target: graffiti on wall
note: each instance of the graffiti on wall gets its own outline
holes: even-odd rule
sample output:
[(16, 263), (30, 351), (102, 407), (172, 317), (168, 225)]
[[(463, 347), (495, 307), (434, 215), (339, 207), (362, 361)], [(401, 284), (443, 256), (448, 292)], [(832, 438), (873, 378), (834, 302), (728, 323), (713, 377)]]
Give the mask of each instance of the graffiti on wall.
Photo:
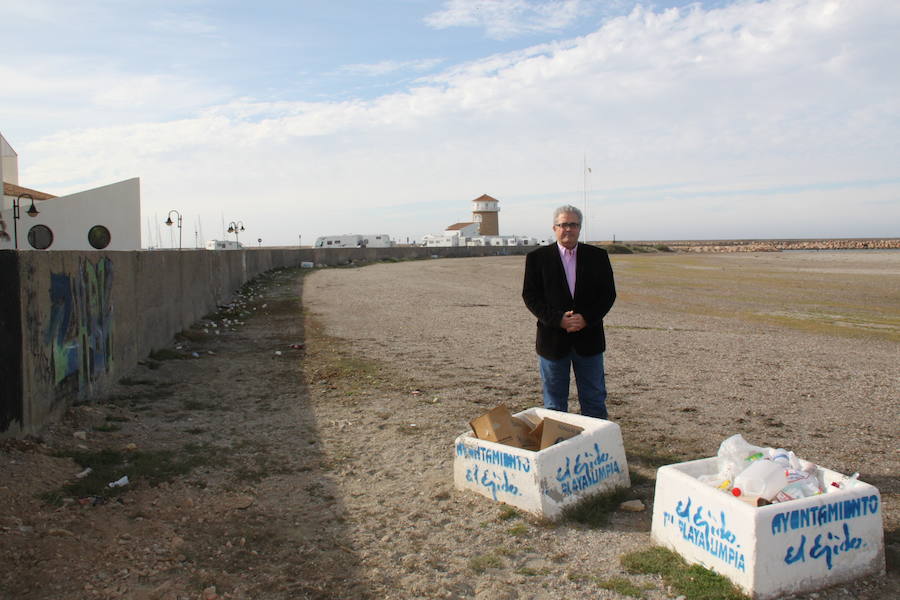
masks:
[[(806, 562), (807, 557), (812, 561), (818, 559), (824, 560), (828, 570), (832, 569), (835, 561), (840, 555), (857, 550), (868, 548), (868, 540), (852, 535), (850, 525), (852, 520), (878, 514), (880, 502), (879, 496), (871, 495), (867, 497), (857, 497), (819, 505), (806, 507), (776, 514), (772, 517), (771, 530), (773, 535), (798, 530), (806, 530), (811, 541), (807, 551), (807, 534), (801, 534), (795, 545), (788, 546), (784, 559), (785, 564), (791, 565), (800, 562)], [(837, 521), (844, 521), (840, 526), (840, 531), (836, 530)]]
[(45, 340), (50, 350), (55, 386), (79, 392), (109, 370), (112, 351), (112, 307), (111, 298), (113, 271), (111, 261), (105, 257), (93, 263), (82, 258), (77, 274), (52, 273), (50, 284), (51, 315), (49, 326), (45, 333)]
[[(747, 562), (742, 545), (738, 540), (737, 535), (728, 527), (725, 510), (706, 508), (690, 496), (677, 502), (674, 512), (663, 511), (663, 527), (676, 527), (682, 539), (692, 544), (726, 565), (746, 573)], [(692, 511), (692, 504), (696, 507)]]

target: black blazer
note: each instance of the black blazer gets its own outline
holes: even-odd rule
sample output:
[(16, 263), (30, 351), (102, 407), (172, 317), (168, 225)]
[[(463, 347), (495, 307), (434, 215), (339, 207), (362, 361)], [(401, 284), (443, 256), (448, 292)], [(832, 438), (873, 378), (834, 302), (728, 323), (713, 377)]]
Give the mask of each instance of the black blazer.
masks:
[[(543, 357), (553, 360), (566, 356), (573, 348), (581, 355), (593, 355), (606, 351), (603, 319), (615, 301), (616, 293), (611, 265), (606, 250), (579, 242), (576, 255), (576, 285), (574, 298), (570, 294), (557, 242), (534, 250), (527, 253), (522, 296), (527, 307), (537, 318), (536, 352)], [(577, 332), (569, 333), (559, 326), (565, 312), (570, 310), (583, 315), (587, 323), (585, 328)]]

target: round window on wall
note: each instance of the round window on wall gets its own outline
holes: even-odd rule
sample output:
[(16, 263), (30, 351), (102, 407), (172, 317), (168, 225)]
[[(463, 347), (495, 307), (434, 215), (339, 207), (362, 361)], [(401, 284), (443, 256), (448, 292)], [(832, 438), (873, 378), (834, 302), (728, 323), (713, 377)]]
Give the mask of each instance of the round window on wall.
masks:
[(111, 240), (111, 235), (108, 229), (104, 226), (100, 225), (96, 225), (89, 230), (88, 237), (88, 241), (91, 246), (96, 249), (103, 249), (107, 247)]
[(34, 226), (28, 231), (27, 238), (30, 245), (34, 248), (40, 250), (47, 249), (52, 245), (54, 237), (52, 231), (47, 226), (38, 224)]

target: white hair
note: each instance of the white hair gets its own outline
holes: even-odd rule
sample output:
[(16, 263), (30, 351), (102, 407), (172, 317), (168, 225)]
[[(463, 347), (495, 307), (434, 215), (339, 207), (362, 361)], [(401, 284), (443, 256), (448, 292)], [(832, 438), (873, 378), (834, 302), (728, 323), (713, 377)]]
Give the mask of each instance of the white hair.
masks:
[(564, 205), (556, 208), (553, 214), (553, 220), (555, 225), (557, 217), (562, 214), (567, 213), (572, 213), (577, 215), (579, 224), (581, 224), (583, 219), (582, 212), (578, 208), (571, 205)]

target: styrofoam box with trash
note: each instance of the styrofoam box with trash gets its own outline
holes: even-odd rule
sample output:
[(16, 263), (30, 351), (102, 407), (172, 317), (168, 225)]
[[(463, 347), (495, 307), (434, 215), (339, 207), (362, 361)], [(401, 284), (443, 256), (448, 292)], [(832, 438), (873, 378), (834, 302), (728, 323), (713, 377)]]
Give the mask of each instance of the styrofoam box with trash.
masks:
[(767, 600), (787, 595), (810, 592), (864, 576), (884, 573), (885, 566), (881, 498), (877, 488), (858, 479), (856, 474), (847, 476), (801, 459), (788, 450), (753, 446), (738, 433), (722, 442), (717, 456), (661, 467), (657, 473), (651, 533), (653, 541), (680, 553), (687, 561), (699, 564), (729, 578), (755, 600)]
[(610, 421), (540, 408), (532, 408), (512, 415), (505, 406), (501, 405), (470, 422), (473, 431), (462, 434), (455, 439), (454, 482), (456, 488), (476, 492), (491, 499), (514, 506), (534, 515), (552, 520), (560, 517), (564, 509), (587, 497), (621, 487), (630, 488), (630, 478), (620, 428), (617, 424)]

